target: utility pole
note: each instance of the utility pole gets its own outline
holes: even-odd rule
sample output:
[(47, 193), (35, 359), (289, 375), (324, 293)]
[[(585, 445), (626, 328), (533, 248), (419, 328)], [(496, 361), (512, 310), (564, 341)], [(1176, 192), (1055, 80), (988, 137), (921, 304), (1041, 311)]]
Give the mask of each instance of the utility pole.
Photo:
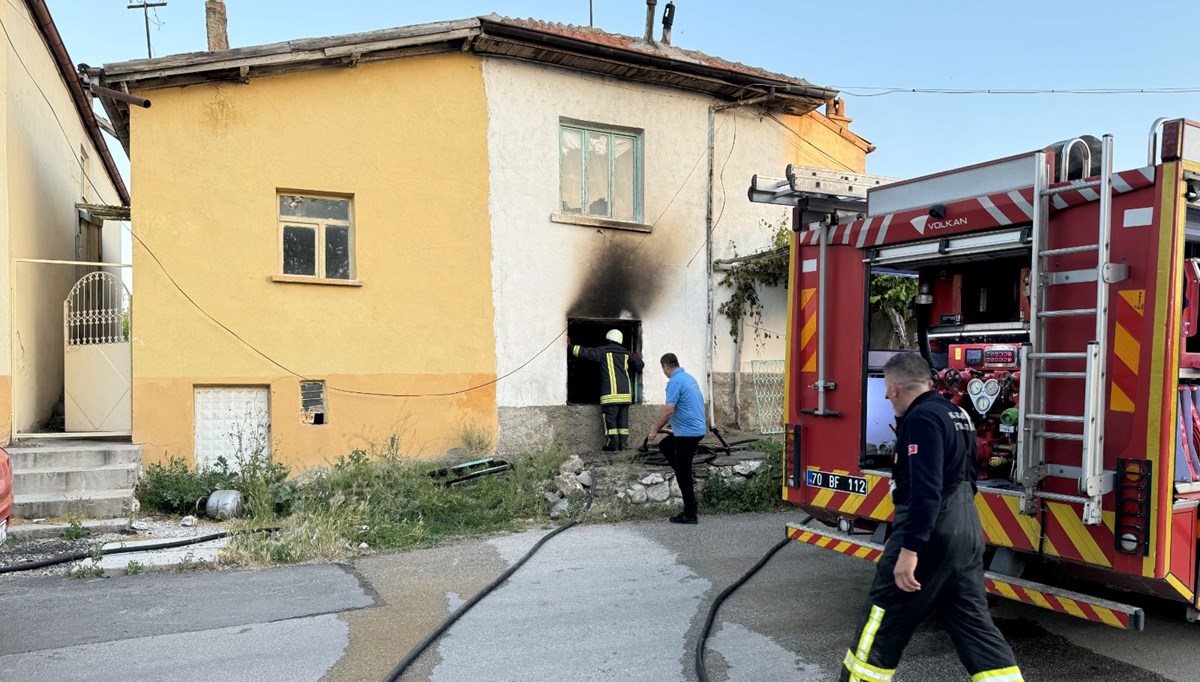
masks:
[(150, 31), (149, 12), (151, 8), (165, 7), (168, 2), (150, 2), (147, 0), (142, 0), (141, 3), (128, 5), (126, 9), (142, 9), (144, 14), (146, 35), (147, 51), (148, 58), (152, 58)]

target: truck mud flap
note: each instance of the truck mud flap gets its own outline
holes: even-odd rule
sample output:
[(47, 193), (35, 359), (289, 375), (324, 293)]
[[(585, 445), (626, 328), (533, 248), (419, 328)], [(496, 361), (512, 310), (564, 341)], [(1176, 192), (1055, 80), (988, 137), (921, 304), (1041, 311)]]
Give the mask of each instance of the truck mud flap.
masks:
[[(1047, 585), (987, 572), (985, 576), (986, 589), (989, 594), (1117, 628), (1141, 632), (1144, 626), (1144, 612), (1140, 608)], [(864, 536), (851, 536), (833, 530), (815, 529), (789, 523), (787, 529), (788, 537), (796, 541), (875, 562), (882, 556), (884, 547), (869, 540)]]

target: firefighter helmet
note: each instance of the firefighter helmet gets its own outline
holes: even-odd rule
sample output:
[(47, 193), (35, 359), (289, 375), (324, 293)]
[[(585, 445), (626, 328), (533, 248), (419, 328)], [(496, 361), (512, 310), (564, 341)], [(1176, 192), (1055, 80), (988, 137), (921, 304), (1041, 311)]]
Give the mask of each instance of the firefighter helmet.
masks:
[(616, 329), (610, 329), (606, 335), (606, 339), (613, 342), (617, 344), (623, 344), (623, 336), (622, 332)]

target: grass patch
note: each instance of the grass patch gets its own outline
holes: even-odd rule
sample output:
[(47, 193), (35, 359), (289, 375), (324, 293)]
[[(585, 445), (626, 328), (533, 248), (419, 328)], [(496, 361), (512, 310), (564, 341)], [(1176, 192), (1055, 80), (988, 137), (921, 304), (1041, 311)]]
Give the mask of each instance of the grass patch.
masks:
[(460, 427), (460, 437), (464, 450), (471, 455), (485, 455), (491, 452), (495, 436), (491, 430), (476, 423), (463, 423)]
[(137, 575), (145, 572), (146, 567), (136, 560), (132, 560), (127, 563), (126, 570), (126, 575)]
[(190, 514), (195, 512), (197, 503), (215, 490), (230, 488), (236, 476), (224, 458), (219, 459), (216, 467), (194, 469), (183, 459), (171, 457), (165, 466), (159, 463), (150, 464), (145, 470), (135, 489), (135, 493), (144, 511), (172, 514)]
[(707, 513), (740, 513), (773, 511), (789, 507), (781, 495), (783, 471), (783, 441), (772, 439), (762, 439), (752, 444), (752, 449), (767, 453), (767, 457), (759, 468), (747, 479), (712, 475), (697, 496), (700, 510)]
[(329, 467), (307, 472), (302, 478), (291, 483), (287, 510), (252, 509), (253, 517), (241, 523), (243, 529), (276, 525), (280, 530), (270, 533), (238, 533), (222, 556), (224, 561), (252, 565), (342, 560), (357, 552), (362, 542), (379, 551), (433, 546), (450, 537), (471, 536), (520, 529), (526, 522), (548, 519), (548, 504), (544, 497), (544, 481), (554, 478), (567, 453), (559, 446), (509, 459), (515, 470), (448, 487), (431, 474), (445, 464), (404, 458), (391, 447), (371, 453), (361, 450), (340, 458)]
[(84, 528), (78, 519), (71, 519), (67, 528), (60, 533), (60, 538), (65, 540), (72, 541), (81, 539), (91, 536), (91, 530)]

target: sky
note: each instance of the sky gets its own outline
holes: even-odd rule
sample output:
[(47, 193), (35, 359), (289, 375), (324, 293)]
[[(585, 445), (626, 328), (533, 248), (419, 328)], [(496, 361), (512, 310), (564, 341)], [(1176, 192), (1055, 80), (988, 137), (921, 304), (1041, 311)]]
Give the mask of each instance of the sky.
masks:
[[(867, 159), (867, 173), (897, 178), (909, 178), (1035, 149), (1083, 134), (1114, 134), (1116, 171), (1146, 165), (1148, 129), (1158, 116), (1200, 118), (1200, 74), (1185, 48), (1200, 20), (1200, 3), (1181, 0), (1095, 1), (1087, 13), (1071, 9), (1080, 3), (1019, 0), (993, 2), (912, 0), (906, 3), (865, 0), (854, 2), (677, 0), (672, 44), (841, 89), (852, 129), (878, 147)], [(589, 22), (589, 0), (227, 0), (231, 48), (497, 13), (584, 25)], [(96, 65), (147, 57), (143, 12), (126, 8), (127, 0), (47, 0), (74, 63)], [(152, 15), (151, 38), (155, 57), (206, 49), (203, 0), (170, 0)], [(1195, 88), (1195, 93), (1094, 95), (1040, 94), (1005, 95), (900, 93), (869, 97), (874, 88), (1002, 89)], [(595, 26), (613, 33), (644, 34), (645, 0), (593, 0)], [(126, 175), (129, 163), (115, 140), (112, 151)], [(782, 169), (762, 169), (764, 174), (782, 174)], [(659, 19), (666, 0), (658, 0)]]

